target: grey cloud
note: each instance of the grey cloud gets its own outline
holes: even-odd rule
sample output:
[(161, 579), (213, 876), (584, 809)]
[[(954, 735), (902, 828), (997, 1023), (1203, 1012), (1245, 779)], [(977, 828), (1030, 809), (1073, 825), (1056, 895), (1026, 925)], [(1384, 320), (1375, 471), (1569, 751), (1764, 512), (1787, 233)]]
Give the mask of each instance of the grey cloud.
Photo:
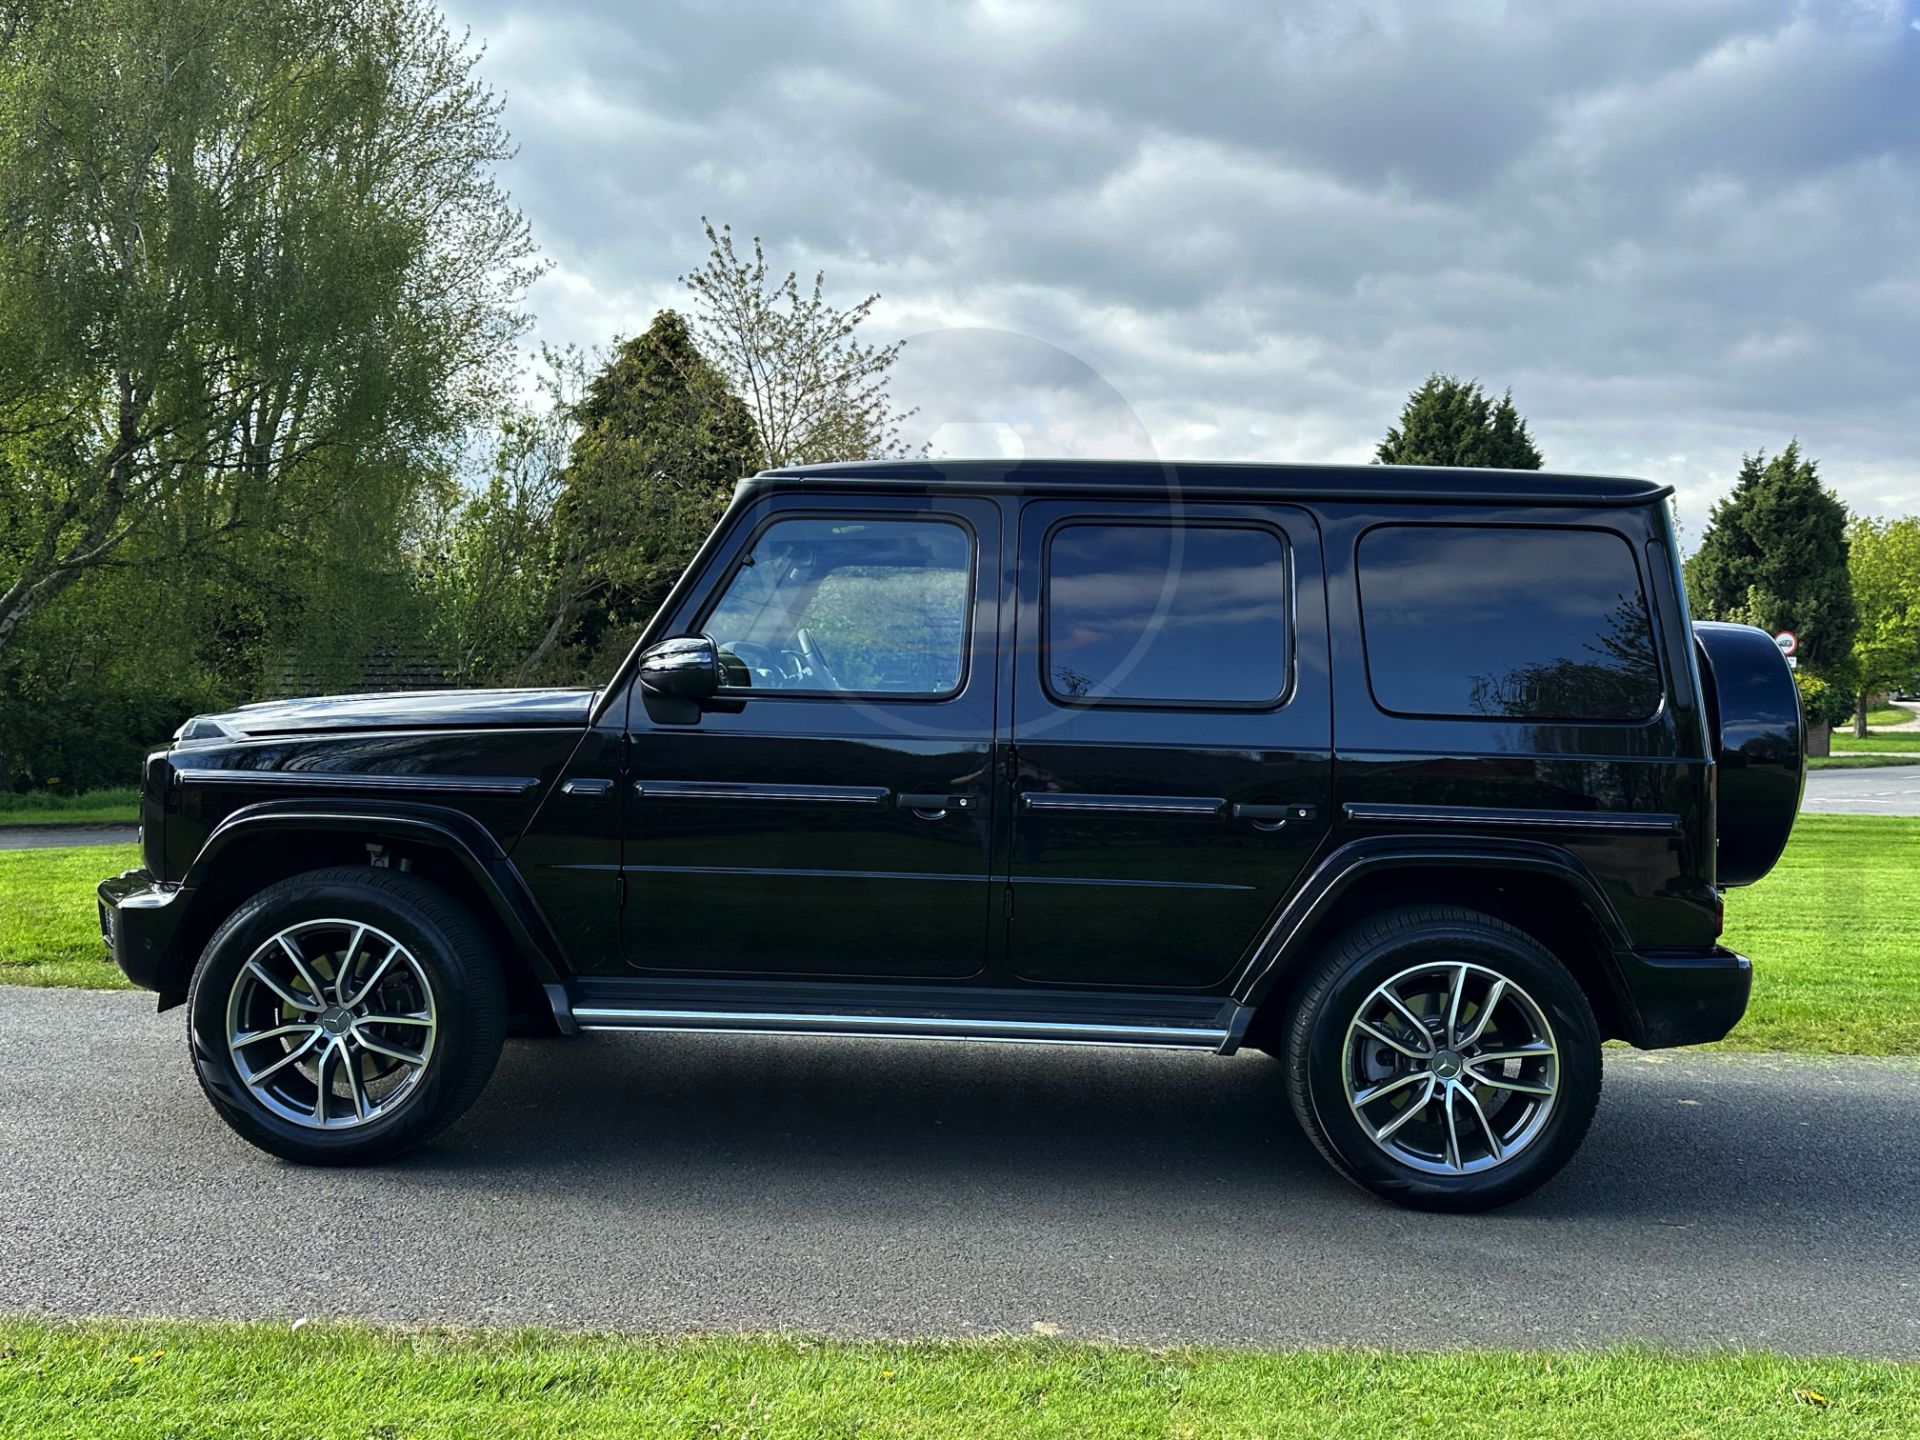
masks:
[(839, 293), (885, 292), (878, 326), (925, 336), (900, 373), (925, 416), (1016, 425), (1029, 452), (1181, 453), (1212, 458), (1361, 458), (1427, 370), (1453, 369), (1514, 390), (1552, 465), (1644, 473), (1678, 482), (1695, 528), (1746, 450), (1800, 437), (1848, 498), (1869, 509), (1920, 489), (1920, 42), (1903, 4), (1745, 0), (1578, 0), (1543, 6), (1341, 0), (1261, 10), (1209, 0), (1180, 5), (624, 5), (605, 0), (464, 0), (454, 14), (492, 44), (483, 72), (505, 93), (521, 153), (507, 177), (560, 269), (534, 296), (545, 337), (597, 343), (680, 298), (673, 279), (702, 258), (701, 213), (765, 237), (775, 264), (824, 269)]

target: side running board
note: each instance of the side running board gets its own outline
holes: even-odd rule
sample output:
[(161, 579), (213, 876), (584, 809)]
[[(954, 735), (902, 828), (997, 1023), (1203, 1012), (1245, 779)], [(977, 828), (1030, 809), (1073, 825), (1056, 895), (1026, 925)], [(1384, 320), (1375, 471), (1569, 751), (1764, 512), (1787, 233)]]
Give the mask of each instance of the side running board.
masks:
[(1228, 996), (1145, 996), (1099, 992), (1046, 992), (958, 987), (697, 981), (594, 976), (547, 988), (561, 1031), (598, 1030), (800, 1034), (997, 1041), (1193, 1049), (1230, 1055), (1238, 1046), (1253, 1012)]

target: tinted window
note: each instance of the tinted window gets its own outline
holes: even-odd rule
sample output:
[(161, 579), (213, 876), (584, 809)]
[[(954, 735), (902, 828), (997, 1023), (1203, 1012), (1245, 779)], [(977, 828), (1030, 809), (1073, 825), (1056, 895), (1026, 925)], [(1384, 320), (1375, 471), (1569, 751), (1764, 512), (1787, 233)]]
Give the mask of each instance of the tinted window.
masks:
[(704, 628), (720, 648), (730, 687), (928, 697), (953, 693), (960, 685), (965, 663), (971, 546), (969, 532), (953, 522), (930, 520), (874, 521), (796, 518), (775, 523), (762, 534), (710, 612)]
[(1044, 665), (1049, 691), (1060, 700), (1261, 704), (1274, 702), (1286, 689), (1287, 657), (1286, 564), (1282, 541), (1274, 532), (1253, 528), (1086, 524), (1061, 527), (1050, 539), (1045, 604)]
[(1390, 526), (1367, 531), (1359, 547), (1359, 580), (1369, 677), (1377, 704), (1389, 711), (1417, 715), (1626, 721), (1647, 719), (1657, 710), (1663, 690), (1645, 601), (1630, 547), (1620, 536), (1592, 530), (1508, 527)]

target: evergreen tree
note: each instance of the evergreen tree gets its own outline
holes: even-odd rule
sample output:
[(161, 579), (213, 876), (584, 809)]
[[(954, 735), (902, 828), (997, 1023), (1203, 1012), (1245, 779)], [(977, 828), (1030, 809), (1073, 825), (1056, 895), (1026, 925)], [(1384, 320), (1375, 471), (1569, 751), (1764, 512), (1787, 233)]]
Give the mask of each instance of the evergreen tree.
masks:
[(1543, 461), (1512, 401), (1510, 389), (1495, 403), (1477, 382), (1435, 372), (1409, 397), (1397, 427), (1390, 428), (1376, 452), (1376, 462), (1386, 464), (1538, 470)]
[(1797, 676), (1810, 720), (1839, 724), (1852, 708), (1853, 648), (1859, 623), (1849, 570), (1848, 513), (1843, 503), (1819, 481), (1816, 463), (1803, 456), (1796, 441), (1770, 459), (1762, 452), (1744, 458), (1734, 492), (1715, 506), (1698, 550), (1685, 563), (1685, 577), (1694, 617), (1751, 624), (1770, 631), (1789, 630), (1797, 636)]
[(750, 412), (698, 350), (681, 316), (663, 310), (644, 333), (620, 345), (605, 367), (589, 382), (573, 413), (577, 425), (555, 513), (555, 578), (549, 632), (524, 669), (530, 674), (556, 642), (565, 639), (587, 666), (610, 633), (634, 631), (650, 617), (721, 514), (738, 480), (762, 467)]

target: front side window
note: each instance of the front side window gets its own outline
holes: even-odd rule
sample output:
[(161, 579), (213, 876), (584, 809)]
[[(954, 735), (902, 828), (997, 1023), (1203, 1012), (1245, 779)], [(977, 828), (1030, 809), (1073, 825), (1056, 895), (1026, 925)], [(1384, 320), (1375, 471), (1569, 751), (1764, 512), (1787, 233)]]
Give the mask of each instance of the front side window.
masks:
[(1281, 536), (1265, 528), (1086, 523), (1065, 525), (1051, 534), (1047, 557), (1043, 659), (1047, 688), (1055, 699), (1071, 703), (1123, 703), (1252, 706), (1275, 704), (1285, 691), (1288, 668), (1288, 599), (1286, 554)]
[(1376, 702), (1385, 711), (1415, 716), (1621, 722), (1649, 720), (1658, 710), (1664, 690), (1647, 607), (1632, 549), (1622, 537), (1609, 532), (1565, 527), (1379, 526), (1363, 535), (1357, 555), (1368, 675)]
[(761, 534), (713, 607), (703, 628), (718, 646), (728, 688), (933, 698), (957, 693), (965, 671), (972, 546), (970, 532), (955, 522), (929, 519), (881, 520), (813, 518), (776, 521)]

